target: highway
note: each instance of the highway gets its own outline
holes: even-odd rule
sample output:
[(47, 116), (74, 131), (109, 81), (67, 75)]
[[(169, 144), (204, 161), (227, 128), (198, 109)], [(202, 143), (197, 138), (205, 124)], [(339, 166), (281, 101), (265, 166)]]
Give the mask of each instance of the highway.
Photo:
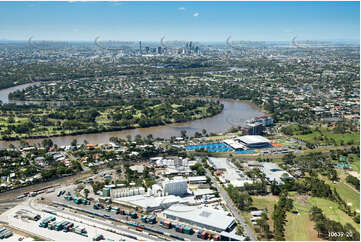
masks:
[(226, 203), (234, 217), (238, 220), (244, 229), (244, 235), (249, 237), (251, 241), (257, 241), (257, 239), (256, 237), (245, 222), (245, 221), (241, 215), (240, 215), (238, 210), (231, 199), (226, 191), (221, 187), (208, 169), (205, 169), (208, 177), (209, 176), (211, 178), (212, 182), (216, 187), (218, 191), (220, 196), (222, 196), (223, 199)]

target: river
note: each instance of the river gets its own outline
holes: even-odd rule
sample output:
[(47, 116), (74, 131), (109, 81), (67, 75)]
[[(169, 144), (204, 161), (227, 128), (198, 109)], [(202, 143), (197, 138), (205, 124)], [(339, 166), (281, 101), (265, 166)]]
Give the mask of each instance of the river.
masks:
[[(254, 106), (242, 101), (226, 99), (219, 100), (224, 104), (224, 110), (219, 114), (209, 118), (164, 126), (158, 126), (146, 128), (141, 128), (119, 131), (107, 132), (92, 134), (86, 134), (70, 136), (52, 137), (53, 142), (59, 146), (65, 145), (69, 145), (73, 139), (77, 139), (78, 143), (83, 143), (85, 139), (90, 143), (96, 144), (109, 143), (109, 138), (113, 136), (125, 138), (129, 135), (133, 137), (139, 134), (144, 137), (150, 134), (152, 134), (154, 138), (160, 137), (161, 138), (169, 138), (172, 136), (180, 136), (181, 130), (186, 130), (189, 136), (194, 135), (195, 132), (202, 132), (202, 129), (206, 129), (208, 133), (221, 133), (226, 131), (235, 126), (241, 126), (245, 124), (245, 121), (255, 117), (265, 115)], [(8, 94), (13, 91), (22, 89), (34, 84), (27, 84), (1, 90), (0, 91), (0, 100), (4, 103), (9, 103)], [(17, 141), (0, 141), (0, 148), (8, 147), (12, 143), (16, 145), (20, 142)], [(30, 139), (26, 142), (32, 144), (40, 143), (42, 139)], [(25, 102), (15, 102), (21, 104)]]

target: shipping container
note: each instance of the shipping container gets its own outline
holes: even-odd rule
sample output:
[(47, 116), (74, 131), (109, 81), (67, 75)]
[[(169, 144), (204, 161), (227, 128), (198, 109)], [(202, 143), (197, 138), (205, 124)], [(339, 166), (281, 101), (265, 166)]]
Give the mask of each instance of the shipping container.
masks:
[(138, 217), (137, 214), (138, 213), (132, 212), (129, 214), (131, 217), (131, 218), (136, 219)]
[(204, 230), (201, 234), (201, 237), (199, 238), (203, 239), (207, 239), (208, 237), (208, 233), (205, 231)]
[(191, 235), (192, 233), (193, 235), (193, 229), (192, 228), (188, 226), (184, 226), (183, 231), (183, 233)]
[(148, 223), (154, 224), (157, 223), (156, 218), (154, 215), (150, 216), (151, 217), (148, 216), (147, 220), (148, 218)]
[(171, 228), (171, 222), (167, 220), (164, 220), (160, 222), (160, 225), (165, 228), (169, 228), (167, 229)]

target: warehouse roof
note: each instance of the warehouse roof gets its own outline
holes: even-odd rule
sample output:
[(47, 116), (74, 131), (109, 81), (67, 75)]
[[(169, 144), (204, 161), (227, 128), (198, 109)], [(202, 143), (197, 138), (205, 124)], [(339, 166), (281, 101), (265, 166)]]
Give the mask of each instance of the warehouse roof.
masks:
[(235, 221), (233, 217), (227, 216), (227, 214), (218, 210), (210, 208), (189, 206), (177, 204), (178, 205), (173, 205), (168, 209), (164, 211), (164, 213), (173, 216), (177, 217), (181, 219), (185, 219), (199, 224), (213, 227), (223, 231), (232, 225)]
[(228, 167), (227, 162), (227, 158), (220, 158), (212, 157), (208, 157), (209, 162), (211, 163), (214, 168), (214, 169), (219, 170), (226, 170)]
[(270, 139), (269, 141), (268, 139), (258, 135), (245, 135), (247, 136), (242, 136), (238, 137), (238, 141), (239, 140), (244, 143), (249, 145), (250, 144), (266, 143), (270, 143)]
[(114, 202), (117, 203), (123, 204), (127, 204), (139, 207), (146, 209), (149, 208), (153, 208), (167, 206), (177, 203), (181, 200), (179, 197), (172, 195), (165, 196), (161, 197), (156, 197), (140, 195), (136, 195), (136, 196), (125, 197), (119, 198), (114, 199)]
[(188, 177), (188, 181), (192, 182), (199, 181), (206, 181), (207, 180), (206, 176), (195, 176), (191, 177)]
[(219, 234), (222, 236), (224, 236), (233, 240), (240, 241), (245, 241), (246, 239), (246, 237), (237, 235), (232, 233), (229, 233), (225, 231), (223, 231)]

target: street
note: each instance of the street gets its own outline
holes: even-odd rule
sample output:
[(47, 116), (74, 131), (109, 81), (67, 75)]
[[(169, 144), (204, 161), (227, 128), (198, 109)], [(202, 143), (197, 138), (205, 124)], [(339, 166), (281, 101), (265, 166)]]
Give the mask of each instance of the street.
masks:
[(238, 210), (228, 195), (226, 191), (221, 187), (208, 169), (206, 169), (207, 176), (208, 176), (211, 178), (212, 182), (216, 187), (218, 191), (220, 196), (222, 196), (222, 197), (227, 204), (233, 215), (240, 223), (244, 229), (244, 233), (246, 237), (247, 235), (252, 241), (256, 241), (257, 239), (256, 237), (245, 222), (241, 215), (239, 214)]

